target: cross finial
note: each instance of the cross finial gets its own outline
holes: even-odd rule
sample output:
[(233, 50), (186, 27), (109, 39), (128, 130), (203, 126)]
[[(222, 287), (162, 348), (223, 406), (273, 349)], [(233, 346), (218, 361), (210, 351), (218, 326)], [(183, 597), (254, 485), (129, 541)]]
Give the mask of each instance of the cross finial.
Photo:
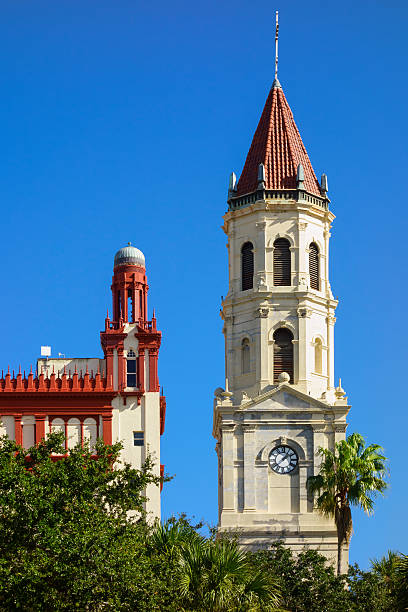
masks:
[(279, 30), (278, 15), (278, 11), (276, 11), (276, 21), (275, 42), (275, 80), (277, 80), (278, 76), (278, 34)]

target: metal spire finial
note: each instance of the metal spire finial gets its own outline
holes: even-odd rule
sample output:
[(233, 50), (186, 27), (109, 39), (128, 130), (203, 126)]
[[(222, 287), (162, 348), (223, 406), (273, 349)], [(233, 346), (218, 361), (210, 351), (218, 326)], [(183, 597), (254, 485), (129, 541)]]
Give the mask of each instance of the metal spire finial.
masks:
[(276, 11), (276, 21), (275, 42), (275, 80), (279, 79), (278, 78), (278, 36), (279, 28), (278, 15), (278, 11)]

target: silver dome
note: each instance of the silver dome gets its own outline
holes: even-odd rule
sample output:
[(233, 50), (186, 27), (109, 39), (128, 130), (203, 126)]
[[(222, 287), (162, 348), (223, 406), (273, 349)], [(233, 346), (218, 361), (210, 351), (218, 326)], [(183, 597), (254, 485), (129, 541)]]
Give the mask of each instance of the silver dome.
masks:
[(140, 266), (145, 268), (145, 257), (143, 253), (138, 249), (131, 245), (131, 243), (128, 243), (128, 246), (122, 248), (115, 254), (114, 261), (114, 267), (124, 264), (128, 264)]

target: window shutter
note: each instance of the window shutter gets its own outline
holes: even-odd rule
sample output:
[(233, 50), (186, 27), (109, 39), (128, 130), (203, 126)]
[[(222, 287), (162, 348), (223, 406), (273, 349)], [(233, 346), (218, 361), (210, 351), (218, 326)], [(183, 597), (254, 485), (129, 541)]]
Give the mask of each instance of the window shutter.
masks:
[(241, 267), (242, 289), (244, 291), (253, 288), (254, 263), (253, 246), (251, 242), (246, 242), (243, 246), (241, 250)]
[(279, 382), (279, 375), (283, 372), (287, 372), (290, 377), (290, 383), (293, 383), (294, 374), (293, 359), (293, 334), (288, 330), (284, 328), (280, 328), (274, 332), (274, 381), (275, 383)]
[(291, 286), (291, 258), (290, 245), (289, 241), (283, 238), (278, 238), (274, 243), (273, 270), (274, 286)]
[(311, 288), (316, 290), (320, 290), (319, 267), (319, 251), (317, 246), (315, 243), (311, 243), (309, 247), (309, 264), (310, 284)]

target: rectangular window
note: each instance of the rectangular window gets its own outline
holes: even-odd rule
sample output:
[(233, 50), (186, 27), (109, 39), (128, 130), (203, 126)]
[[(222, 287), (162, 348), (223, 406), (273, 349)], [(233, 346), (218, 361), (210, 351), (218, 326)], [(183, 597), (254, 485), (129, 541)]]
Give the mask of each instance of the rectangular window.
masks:
[(127, 359), (127, 386), (130, 387), (135, 387), (137, 386), (136, 373), (136, 359)]
[(134, 431), (133, 434), (133, 438), (134, 446), (143, 446), (144, 444), (144, 432), (138, 431)]

